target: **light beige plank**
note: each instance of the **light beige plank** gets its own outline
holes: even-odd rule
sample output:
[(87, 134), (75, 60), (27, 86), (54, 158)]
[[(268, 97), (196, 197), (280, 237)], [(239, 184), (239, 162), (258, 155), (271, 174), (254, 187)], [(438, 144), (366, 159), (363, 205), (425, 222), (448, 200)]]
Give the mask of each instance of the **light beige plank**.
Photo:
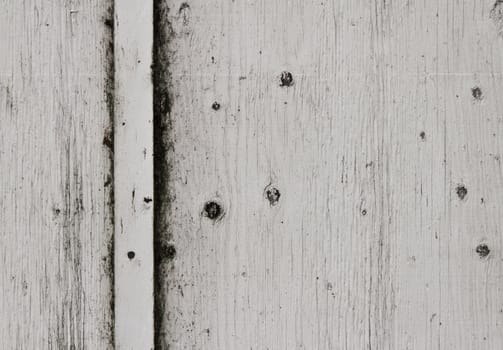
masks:
[(153, 350), (154, 333), (153, 316), (153, 152), (153, 110), (151, 71), (152, 57), (153, 17), (152, 2), (140, 0), (124, 0), (116, 2), (115, 9), (115, 151), (114, 167), (115, 173), (114, 187), (115, 193), (115, 344), (117, 350)]
[(113, 58), (112, 53), (112, 1), (81, 0), (63, 1), (32, 0), (20, 1), (0, 0), (0, 7), (0, 223), (0, 349), (113, 349), (113, 309), (112, 286), (113, 272), (112, 143), (111, 86)]

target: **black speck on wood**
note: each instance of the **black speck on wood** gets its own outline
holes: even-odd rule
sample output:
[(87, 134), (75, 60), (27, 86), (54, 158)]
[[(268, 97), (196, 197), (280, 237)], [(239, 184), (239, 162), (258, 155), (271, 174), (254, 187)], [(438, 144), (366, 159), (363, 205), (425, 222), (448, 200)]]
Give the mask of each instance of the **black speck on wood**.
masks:
[(475, 87), (471, 89), (473, 98), (479, 101), (483, 99), (482, 89), (481, 91), (480, 87)]
[(461, 200), (464, 200), (468, 192), (465, 186), (463, 185), (458, 185), (456, 189), (456, 193)]
[(214, 102), (212, 105), (212, 109), (216, 111), (218, 111), (220, 108), (221, 107), (219, 103), (218, 102)]
[(285, 71), (281, 73), (280, 80), (280, 86), (283, 87), (289, 87), (293, 85), (293, 77), (292, 73)]
[(476, 249), (477, 254), (482, 258), (486, 257), (489, 255), (490, 251), (489, 246), (488, 248), (487, 244), (481, 244), (477, 246)]
[(113, 28), (114, 24), (113, 19), (109, 18), (107, 18), (106, 20), (105, 18), (104, 24), (109, 28)]
[(210, 201), (205, 203), (203, 211), (203, 215), (208, 218), (212, 220), (216, 220), (220, 218), (222, 216), (223, 212), (222, 208), (220, 204), (214, 201)]
[(266, 198), (267, 198), (271, 206), (274, 206), (278, 204), (281, 194), (279, 190), (275, 187), (271, 186), (268, 186), (265, 191)]

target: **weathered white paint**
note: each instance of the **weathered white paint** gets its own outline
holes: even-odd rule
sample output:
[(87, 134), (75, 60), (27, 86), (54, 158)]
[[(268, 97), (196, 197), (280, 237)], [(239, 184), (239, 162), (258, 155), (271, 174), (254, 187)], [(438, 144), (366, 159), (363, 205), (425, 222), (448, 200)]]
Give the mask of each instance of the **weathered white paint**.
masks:
[(84, 0), (60, 1), (40, 0), (0, 1), (0, 349), (10, 350), (55, 349), (113, 349), (112, 274), (111, 248), (113, 235), (111, 117), (107, 105), (107, 92), (111, 78), (110, 51), (112, 31), (109, 25), (112, 1)]
[[(152, 88), (150, 68), (152, 61), (152, 2), (140, 0), (120, 0), (115, 3), (115, 132), (115, 304), (115, 332), (116, 350), (140, 350), (153, 348), (153, 173), (152, 146), (153, 140), (152, 117)], [(134, 257), (127, 255), (134, 253)]]
[[(502, 277), (503, 181), (501, 164), (503, 121), (503, 38), (498, 36), (503, 26), (501, 4), (490, 0), (401, 1), (227, 0), (164, 0), (162, 24), (166, 40), (163, 44), (173, 109), (164, 122), (170, 127), (165, 139), (166, 199), (170, 201), (164, 216), (157, 219), (158, 235), (177, 248), (176, 258), (163, 260), (159, 277), (160, 320), (157, 342), (160, 349), (319, 349), (503, 349), (503, 281)], [(226, 214), (216, 222), (201, 214), (206, 200), (221, 201)], [(271, 207), (264, 189), (271, 184), (280, 190), (279, 202)], [(293, 72), (294, 86), (281, 88), (279, 78), (281, 71)], [(487, 243), (491, 254), (482, 259), (475, 250), (480, 243)], [(456, 192), (457, 185), (464, 184), (469, 192), (462, 201)], [(479, 86), (483, 97), (472, 96), (472, 88)], [(216, 111), (210, 108), (215, 100), (222, 106)]]

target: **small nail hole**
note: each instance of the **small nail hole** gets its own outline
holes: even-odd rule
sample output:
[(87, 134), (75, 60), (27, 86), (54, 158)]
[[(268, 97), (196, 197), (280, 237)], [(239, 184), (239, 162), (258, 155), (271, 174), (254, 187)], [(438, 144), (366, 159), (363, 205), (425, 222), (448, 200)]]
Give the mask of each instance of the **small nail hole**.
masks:
[(486, 257), (489, 255), (490, 251), (489, 247), (485, 244), (481, 244), (477, 246), (476, 251), (478, 255), (482, 258)]
[(210, 201), (205, 203), (203, 211), (203, 215), (208, 218), (212, 220), (216, 220), (222, 216), (223, 212), (222, 208), (220, 204), (214, 201)]
[(475, 87), (471, 89), (473, 98), (480, 101), (481, 99), (482, 101), (483, 97), (482, 91), (479, 87)]
[(281, 81), (280, 84), (281, 87), (289, 87), (293, 85), (293, 77), (292, 73), (285, 71), (281, 73), (280, 80)]
[(281, 194), (279, 190), (275, 187), (270, 185), (265, 190), (265, 195), (269, 202), (271, 206), (273, 206), (277, 205), (281, 196)]
[(221, 106), (218, 102), (214, 102), (212, 105), (212, 109), (216, 111), (218, 111), (219, 110)]
[(135, 252), (131, 251), (130, 250), (127, 254), (127, 255), (130, 260), (134, 259), (135, 255)]
[(465, 186), (463, 185), (458, 185), (456, 189), (456, 193), (461, 200), (464, 200), (468, 192)]

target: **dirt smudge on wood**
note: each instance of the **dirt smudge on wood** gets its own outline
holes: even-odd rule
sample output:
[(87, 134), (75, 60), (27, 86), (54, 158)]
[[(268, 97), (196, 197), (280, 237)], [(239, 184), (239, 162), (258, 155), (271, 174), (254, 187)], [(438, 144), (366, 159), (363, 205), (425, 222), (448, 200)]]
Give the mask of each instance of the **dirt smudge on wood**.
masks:
[(493, 6), (493, 7), (490, 12), (490, 17), (496, 27), (497, 33), (499, 37), (503, 38), (503, 0), (497, 0)]
[[(172, 235), (169, 224), (169, 214), (171, 210), (172, 199), (170, 194), (169, 179), (173, 170), (173, 165), (170, 161), (170, 154), (174, 149), (173, 121), (171, 116), (173, 99), (172, 86), (172, 78), (169, 72), (169, 63), (173, 53), (172, 42), (175, 35), (170, 17), (170, 9), (166, 0), (154, 0), (152, 70), (154, 125), (154, 192), (153, 196), (154, 204), (154, 328), (154, 340), (156, 349), (163, 349), (167, 347), (166, 338), (163, 332), (163, 323), (166, 317), (165, 297), (169, 291), (164, 277), (173, 266), (173, 259), (166, 259), (166, 250), (162, 247), (170, 247)], [(187, 6), (181, 5), (178, 15), (187, 10)]]

